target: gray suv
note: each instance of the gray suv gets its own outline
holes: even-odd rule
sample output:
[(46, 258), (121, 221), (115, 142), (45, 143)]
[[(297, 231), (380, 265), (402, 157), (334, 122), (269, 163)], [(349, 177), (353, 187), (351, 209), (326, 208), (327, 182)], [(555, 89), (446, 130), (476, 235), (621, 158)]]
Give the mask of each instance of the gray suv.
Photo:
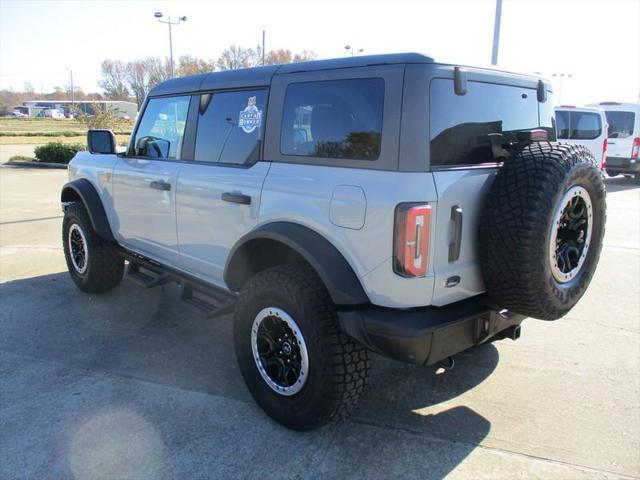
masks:
[(235, 348), (241, 372), (254, 399), (270, 416), (291, 429), (312, 429), (350, 412), (366, 387), (372, 351), (411, 364), (452, 363), (451, 356), (476, 345), (504, 338), (518, 339), (524, 317), (553, 320), (564, 316), (584, 294), (598, 262), (605, 225), (605, 187), (591, 154), (580, 146), (556, 144), (551, 85), (538, 78), (490, 70), (442, 64), (419, 54), (395, 54), (320, 61), (205, 74), (169, 80), (152, 89), (145, 101), (126, 152), (117, 154), (113, 132), (95, 129), (88, 133), (89, 152), (80, 152), (69, 165), (69, 183), (62, 189), (64, 248), (70, 275), (80, 289), (93, 294), (116, 288), (125, 274), (147, 288), (177, 281), (184, 299), (213, 317), (234, 311)]

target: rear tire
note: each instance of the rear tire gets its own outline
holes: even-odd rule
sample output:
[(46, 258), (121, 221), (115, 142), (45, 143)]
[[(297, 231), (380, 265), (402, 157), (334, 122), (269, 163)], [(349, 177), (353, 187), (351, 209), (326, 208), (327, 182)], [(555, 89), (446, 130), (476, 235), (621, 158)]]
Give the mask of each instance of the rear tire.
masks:
[[(251, 277), (241, 291), (235, 311), (234, 330), (235, 349), (240, 369), (249, 390), (257, 403), (268, 415), (286, 427), (296, 430), (309, 430), (350, 414), (366, 387), (370, 365), (368, 351), (340, 330), (335, 308), (324, 286), (313, 270), (305, 265), (284, 265), (262, 271)], [(281, 369), (288, 368), (288, 358), (298, 359), (296, 370), (291, 374), (280, 375)], [(260, 332), (266, 322), (270, 322), (261, 337)]]
[(531, 317), (554, 321), (566, 314), (584, 294), (595, 271), (601, 250), (606, 220), (605, 188), (603, 178), (591, 153), (585, 147), (550, 143), (534, 143), (508, 159), (498, 172), (484, 207), (480, 228), (480, 261), (487, 292), (497, 306)]
[(73, 281), (82, 291), (89, 293), (101, 293), (111, 290), (121, 282), (124, 272), (124, 260), (118, 253), (114, 244), (100, 238), (93, 228), (87, 212), (83, 204), (78, 202), (74, 202), (66, 207), (63, 223), (62, 234), (63, 247), (68, 270)]

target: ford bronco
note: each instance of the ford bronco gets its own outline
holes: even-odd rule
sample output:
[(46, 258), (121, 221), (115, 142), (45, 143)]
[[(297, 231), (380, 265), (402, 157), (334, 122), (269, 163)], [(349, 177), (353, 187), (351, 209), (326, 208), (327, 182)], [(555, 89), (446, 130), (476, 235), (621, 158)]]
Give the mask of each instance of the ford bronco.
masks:
[(233, 312), (235, 348), (240, 370), (253, 397), (267, 414), (291, 429), (312, 429), (351, 412), (367, 383), (371, 351), (413, 364), (432, 365), (480, 343), (519, 336), (524, 317), (553, 321), (565, 315), (583, 295), (596, 269), (605, 227), (605, 190), (602, 175), (588, 149), (556, 143), (551, 85), (542, 79), (499, 71), (443, 64), (418, 54), (395, 54), (318, 61), (197, 75), (168, 80), (149, 91), (125, 153), (117, 153), (114, 134), (106, 130), (88, 131), (88, 152), (79, 152), (69, 165), (69, 181), (60, 193), (64, 212), (62, 239), (70, 277), (84, 292), (101, 293), (117, 287), (125, 273), (146, 288), (174, 281), (181, 286), (182, 297), (214, 317)]

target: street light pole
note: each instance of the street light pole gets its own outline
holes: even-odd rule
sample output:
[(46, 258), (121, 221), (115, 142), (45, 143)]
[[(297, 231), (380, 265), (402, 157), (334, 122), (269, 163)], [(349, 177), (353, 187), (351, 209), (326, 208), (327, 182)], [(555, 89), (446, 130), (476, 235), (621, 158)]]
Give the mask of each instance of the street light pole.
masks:
[(73, 110), (75, 102), (75, 96), (73, 78), (73, 71), (71, 68), (67, 68), (68, 71), (69, 69), (70, 75), (70, 80), (71, 98), (72, 110)]
[(350, 45), (346, 45), (344, 48), (346, 51), (351, 53), (351, 57), (353, 57), (355, 52), (355, 54), (357, 54), (361, 53), (365, 50), (361, 48), (359, 49), (355, 49)]
[(169, 33), (170, 53), (170, 74), (173, 79), (174, 75), (174, 62), (173, 58), (172, 37), (172, 26), (177, 25), (187, 20), (186, 16), (179, 17), (177, 21), (172, 21), (170, 16), (166, 20), (162, 20), (163, 16), (162, 12), (155, 12), (153, 17), (157, 18), (160, 23), (168, 24)]
[(558, 104), (561, 105), (562, 103), (563, 86), (565, 77), (567, 78), (571, 78), (573, 74), (557, 73), (552, 73), (552, 77), (559, 77), (559, 83), (560, 81), (559, 87)]
[(496, 6), (494, 26), (494, 31), (492, 52), (492, 56), (491, 65), (497, 65), (498, 58), (499, 44), (500, 30), (501, 20), (502, 0), (496, 0)]

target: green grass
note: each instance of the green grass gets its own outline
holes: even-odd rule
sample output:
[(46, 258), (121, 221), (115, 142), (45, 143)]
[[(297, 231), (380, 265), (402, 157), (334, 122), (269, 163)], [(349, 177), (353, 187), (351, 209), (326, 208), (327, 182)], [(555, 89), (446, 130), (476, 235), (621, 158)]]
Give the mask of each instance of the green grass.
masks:
[[(50, 142), (73, 143), (86, 143), (86, 134), (81, 134), (83, 135), (70, 137), (60, 136), (59, 137), (53, 136), (46, 136), (42, 135), (38, 136), (0, 136), (0, 145), (36, 144), (42, 144)], [(120, 145), (127, 145), (129, 140), (129, 135), (116, 135), (117, 143)]]
[[(83, 124), (74, 119), (27, 118), (22, 118), (2, 117), (0, 120), (0, 135), (4, 132), (37, 132), (41, 133), (46, 132), (79, 132), (84, 133), (87, 129)], [(114, 131), (121, 133), (130, 133), (133, 127), (133, 121), (121, 120), (115, 126)]]
[[(5, 117), (0, 119), (0, 145), (31, 144), (41, 144), (53, 141), (64, 143), (85, 143), (87, 128), (81, 123), (74, 119), (27, 118), (15, 118)], [(118, 144), (127, 144), (133, 127), (133, 121), (120, 120), (114, 128)]]

